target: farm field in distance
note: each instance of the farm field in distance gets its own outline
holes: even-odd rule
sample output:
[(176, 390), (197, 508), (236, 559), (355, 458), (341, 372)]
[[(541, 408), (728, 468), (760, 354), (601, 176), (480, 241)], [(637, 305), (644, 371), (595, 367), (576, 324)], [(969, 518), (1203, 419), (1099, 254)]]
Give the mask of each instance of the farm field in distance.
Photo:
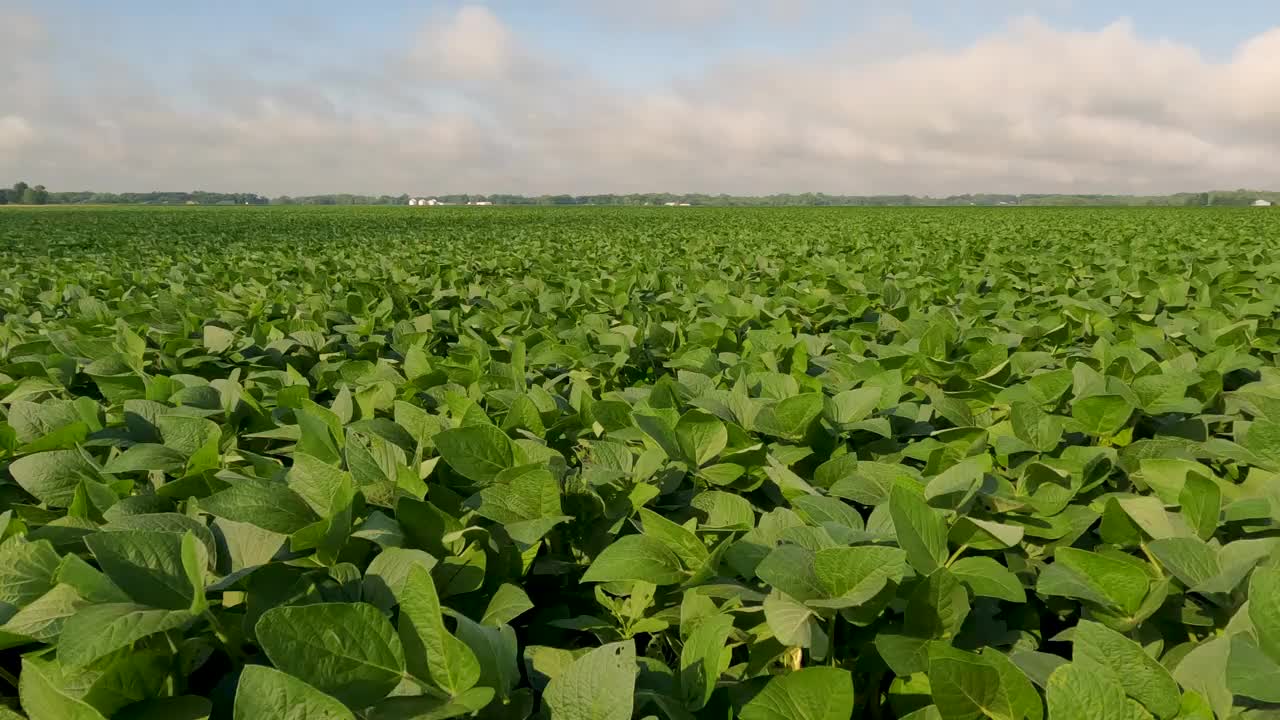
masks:
[(749, 720), (1205, 719), (1278, 717), (1280, 689), (1280, 213), (1265, 209), (155, 208), (0, 208), (0, 692), (3, 718), (323, 718), (327, 720), (729, 718)]

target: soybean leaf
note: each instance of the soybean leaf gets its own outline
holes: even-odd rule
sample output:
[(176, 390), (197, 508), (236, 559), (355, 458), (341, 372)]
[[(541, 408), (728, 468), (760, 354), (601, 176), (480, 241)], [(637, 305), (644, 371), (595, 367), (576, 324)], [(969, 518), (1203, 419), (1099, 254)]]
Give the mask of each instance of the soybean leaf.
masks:
[(58, 657), (61, 664), (70, 669), (83, 667), (117, 650), (149, 636), (183, 627), (194, 620), (194, 616), (186, 610), (165, 610), (129, 603), (106, 603), (88, 606), (72, 616), (64, 623), (58, 645)]
[(938, 512), (928, 506), (921, 497), (900, 486), (895, 486), (891, 492), (889, 506), (899, 546), (905, 551), (909, 563), (920, 574), (929, 575), (947, 560), (947, 530), (946, 523)]
[(846, 670), (828, 667), (810, 667), (775, 677), (749, 702), (741, 710), (739, 717), (743, 720), (848, 720), (854, 708), (854, 690), (851, 676)]
[(970, 589), (975, 595), (995, 598), (1017, 603), (1025, 602), (1025, 592), (1020, 580), (1004, 566), (992, 558), (984, 556), (973, 556), (957, 560), (948, 570)]
[(391, 625), (374, 606), (362, 603), (320, 603), (308, 605), (277, 607), (265, 612), (257, 622), (255, 633), (266, 655), (277, 668), (336, 698), (352, 709), (368, 707), (389, 694), (399, 683), (405, 670), (405, 653)]
[(513, 445), (505, 433), (494, 426), (485, 424), (446, 430), (435, 435), (433, 439), (436, 448), (446, 463), (464, 477), (476, 483), (485, 484), (491, 482), (501, 472), (515, 465)]
[(1189, 527), (1203, 540), (1211, 539), (1218, 528), (1221, 508), (1222, 494), (1218, 484), (1199, 474), (1189, 474), (1179, 496), (1181, 511)]
[(582, 577), (582, 582), (641, 581), (659, 585), (679, 584), (686, 576), (676, 555), (661, 542), (646, 535), (631, 535), (617, 539), (600, 553)]
[(543, 698), (550, 711), (551, 720), (630, 720), (633, 711), (636, 674), (636, 656), (633, 641), (624, 641), (599, 647), (575, 660), (548, 683)]
[(675, 434), (684, 459), (694, 468), (705, 465), (721, 453), (727, 445), (728, 433), (722, 421), (707, 412), (692, 410), (682, 415), (675, 428)]
[(66, 694), (52, 682), (46, 673), (44, 664), (39, 660), (27, 658), (22, 661), (22, 669), (19, 681), (19, 693), (23, 707), (31, 720), (105, 720), (104, 716), (91, 706)]
[(258, 665), (247, 665), (241, 673), (235, 695), (233, 715), (234, 720), (255, 720), (268, 717), (280, 720), (355, 720), (352, 712), (337, 699), (320, 691), (297, 678), (269, 667)]
[(399, 640), (393, 644), (398, 649), (403, 646), (403, 657), (410, 673), (421, 680), (428, 681), (450, 695), (456, 695), (470, 689), (480, 679), (481, 669), (475, 654), (467, 645), (446, 630), (437, 590), (429, 572), (420, 565), (413, 565), (407, 574), (400, 593)]
[(1094, 673), (1074, 663), (1068, 663), (1056, 669), (1049, 678), (1046, 690), (1049, 719), (1057, 720), (1141, 720), (1145, 712), (1131, 700), (1125, 697), (1123, 689), (1109, 677)]
[(684, 698), (690, 709), (696, 711), (704, 707), (710, 698), (720, 675), (725, 646), (733, 627), (733, 619), (726, 615), (718, 614), (712, 617), (702, 619), (686, 640), (681, 651), (680, 666), (680, 685)]
[(1177, 686), (1169, 672), (1135, 643), (1119, 633), (1095, 622), (1081, 619), (1072, 637), (1074, 650), (1073, 663), (1088, 671), (1106, 676), (1122, 687), (1127, 695), (1142, 704), (1157, 718), (1168, 718), (1177, 714), (1180, 706), (1180, 694)]

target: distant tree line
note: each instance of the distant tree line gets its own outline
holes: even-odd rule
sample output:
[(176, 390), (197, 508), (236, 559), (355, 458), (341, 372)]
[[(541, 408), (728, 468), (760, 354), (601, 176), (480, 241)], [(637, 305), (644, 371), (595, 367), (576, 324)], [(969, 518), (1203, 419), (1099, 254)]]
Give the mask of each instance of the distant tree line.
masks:
[[(940, 197), (901, 195), (853, 196), (818, 193), (780, 194), (761, 196), (653, 193), (576, 195), (453, 194), (429, 196), (444, 204), (459, 205), (475, 202), (489, 202), (495, 205), (553, 206), (649, 206), (680, 205), (738, 207), (858, 206), (868, 207), (915, 206), (1246, 206), (1261, 198), (1280, 205), (1280, 192), (1240, 190), (1147, 196), (1083, 194), (969, 194)], [(50, 205), (59, 204), (242, 205), (408, 205), (411, 195), (378, 195), (338, 194), (270, 198), (254, 193), (175, 192), (163, 191), (140, 193), (50, 192), (44, 186), (18, 182), (10, 188), (0, 189), (0, 204)]]
[(266, 205), (270, 203), (269, 198), (253, 193), (219, 193), (199, 191), (187, 192), (161, 191), (138, 193), (107, 193), (87, 191), (57, 192), (48, 191), (43, 185), (30, 186), (25, 182), (18, 182), (10, 188), (0, 190), (0, 204), (49, 205), (88, 204), (138, 204), (171, 205), (197, 204), (202, 205)]
[(282, 196), (271, 199), (270, 204), (275, 205), (336, 205), (340, 206), (355, 205), (407, 205), (411, 196), (404, 194), (396, 196), (384, 195), (376, 196), (345, 194), (329, 194), (327, 195), (305, 196), (296, 197)]
[(41, 205), (49, 203), (50, 194), (43, 185), (30, 186), (25, 182), (17, 182), (10, 188), (0, 188), (0, 204), (18, 204)]

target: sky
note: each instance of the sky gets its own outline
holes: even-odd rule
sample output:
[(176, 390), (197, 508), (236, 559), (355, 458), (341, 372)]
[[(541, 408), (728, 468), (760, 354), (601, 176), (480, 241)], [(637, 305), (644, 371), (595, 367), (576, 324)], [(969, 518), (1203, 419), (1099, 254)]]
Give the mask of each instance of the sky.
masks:
[(1240, 0), (1231, 4), (1145, 0), (640, 0), (381, 0), (375, 4), (318, 0), (230, 0), (201, 4), (153, 0), (0, 0), (0, 184), (23, 180), (55, 190), (201, 190), (299, 195), (338, 192), (369, 194), (691, 192), (750, 194), (789, 192), (941, 195), (984, 192), (1153, 193), (1243, 188), (1280, 189), (1280, 2)]

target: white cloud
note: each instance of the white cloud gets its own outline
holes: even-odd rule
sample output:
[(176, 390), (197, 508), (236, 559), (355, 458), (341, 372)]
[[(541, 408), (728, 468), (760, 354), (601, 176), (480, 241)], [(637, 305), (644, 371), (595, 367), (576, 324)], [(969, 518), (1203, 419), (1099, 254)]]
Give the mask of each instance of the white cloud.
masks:
[[(960, 49), (935, 44), (902, 19), (850, 33), (841, 43), (783, 57), (744, 53), (638, 89), (532, 42), (487, 7), (471, 5), (429, 20), (408, 47), (390, 50), (381, 63), (316, 68), (292, 81), (256, 75), (250, 63), (234, 72), (213, 72), (175, 93), (135, 68), (111, 67), (111, 82), (62, 86), (47, 72), (40, 83), (8, 82), (0, 106), (0, 126), (15, 130), (0, 145), (0, 174), (60, 188), (204, 188), (297, 194), (317, 192), (624, 192), (635, 191), (922, 193), (942, 194), (980, 191), (1158, 192), (1280, 184), (1280, 28), (1260, 33), (1223, 62), (1210, 61), (1193, 47), (1144, 38), (1125, 20), (1092, 32), (1064, 32), (1033, 19), (1018, 20)], [(701, 13), (717, 11), (718, 0), (703, 0)], [(30, 25), (23, 37), (39, 37), (42, 28)]]
[(34, 130), (23, 117), (15, 115), (0, 116), (0, 151), (15, 152), (19, 149), (33, 140), (35, 136)]
[(523, 54), (511, 30), (487, 8), (480, 6), (464, 6), (451, 16), (434, 19), (424, 27), (412, 52), (412, 58), (428, 70), (447, 77), (468, 78), (490, 82), (504, 80), (514, 71)]

